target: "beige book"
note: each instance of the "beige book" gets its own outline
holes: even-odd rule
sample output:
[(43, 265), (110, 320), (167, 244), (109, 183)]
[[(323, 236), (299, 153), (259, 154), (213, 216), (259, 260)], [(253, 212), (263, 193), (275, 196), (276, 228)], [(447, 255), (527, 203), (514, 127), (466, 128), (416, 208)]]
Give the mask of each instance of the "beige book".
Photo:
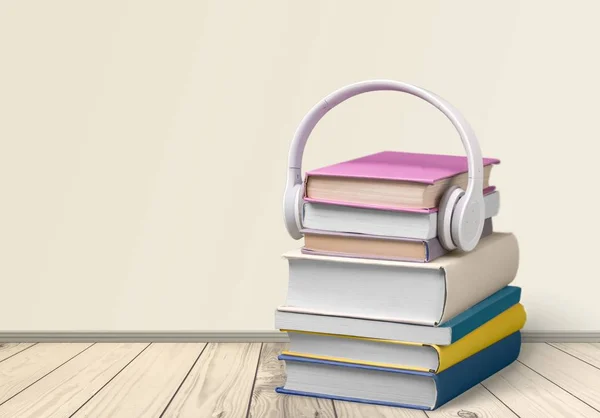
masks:
[(327, 234), (304, 232), (305, 245), (305, 249), (315, 252), (330, 253), (337, 253), (350, 256), (373, 258), (398, 259), (416, 260), (423, 261), (427, 260), (427, 243), (422, 240), (410, 240), (384, 239), (380, 237), (376, 237), (353, 235), (348, 234), (342, 235)]
[(287, 311), (429, 325), (436, 325), (447, 321), (511, 283), (516, 275), (519, 263), (519, 250), (516, 238), (512, 233), (495, 232), (479, 242), (475, 250), (465, 253), (454, 251), (429, 263), (420, 263), (306, 254), (297, 249), (284, 255), (289, 264), (290, 275), (286, 303), (280, 310)]

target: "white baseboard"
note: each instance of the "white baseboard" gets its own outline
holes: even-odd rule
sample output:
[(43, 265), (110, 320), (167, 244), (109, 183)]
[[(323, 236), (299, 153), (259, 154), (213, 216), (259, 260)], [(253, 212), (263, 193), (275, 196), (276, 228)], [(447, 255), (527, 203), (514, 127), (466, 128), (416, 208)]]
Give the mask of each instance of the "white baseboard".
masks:
[(0, 342), (288, 342), (287, 333), (276, 331), (179, 331), (69, 331), (43, 332), (22, 332), (0, 332)]
[[(276, 331), (229, 331), (217, 332), (190, 331), (174, 332), (170, 331), (142, 332), (133, 331), (107, 332), (68, 332), (59, 331), (55, 332), (0, 332), (0, 342), (288, 342), (287, 333)], [(600, 342), (600, 331), (532, 331), (522, 331), (523, 342)]]

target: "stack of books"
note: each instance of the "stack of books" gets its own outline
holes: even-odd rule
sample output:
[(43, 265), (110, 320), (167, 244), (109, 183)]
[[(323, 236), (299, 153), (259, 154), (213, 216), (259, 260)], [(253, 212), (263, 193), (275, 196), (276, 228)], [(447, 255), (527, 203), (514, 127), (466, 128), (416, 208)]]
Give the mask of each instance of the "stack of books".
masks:
[(484, 159), (485, 226), (479, 244), (472, 252), (446, 251), (437, 239), (437, 208), (446, 189), (454, 185), (467, 189), (467, 157), (393, 152), (383, 152), (307, 172), (304, 186), (303, 221), (304, 247), (284, 255), (289, 265), (289, 280), (286, 304), (278, 308), (275, 317), (275, 327), (289, 334), (289, 348), (278, 357), (285, 362), (286, 383), (276, 390), (281, 393), (431, 410), (437, 408), (516, 360), (521, 346), (520, 331), (527, 320), (521, 301), (521, 288), (510, 285), (517, 273), (519, 261), (518, 242), (513, 234), (494, 231), (492, 221), (499, 211), (499, 192), (489, 183), (491, 169), (500, 162), (495, 159)]

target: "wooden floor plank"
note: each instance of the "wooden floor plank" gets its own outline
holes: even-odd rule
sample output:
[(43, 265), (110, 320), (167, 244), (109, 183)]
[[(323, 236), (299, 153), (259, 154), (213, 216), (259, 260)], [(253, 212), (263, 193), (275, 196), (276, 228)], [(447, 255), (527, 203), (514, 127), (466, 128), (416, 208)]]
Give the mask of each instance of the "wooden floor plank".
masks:
[(567, 418), (583, 417), (590, 418), (600, 418), (600, 413), (563, 390), (554, 384), (522, 364), (517, 362), (504, 369), (483, 382), (484, 386), (518, 415), (523, 418), (545, 418), (549, 417), (558, 418), (562, 417)]
[(415, 410), (400, 408), (371, 405), (353, 402), (334, 401), (336, 413), (338, 418), (426, 418), (425, 412), (419, 410)]
[(600, 343), (551, 343), (550, 345), (576, 357), (596, 367), (600, 368)]
[(15, 355), (16, 354), (34, 345), (34, 343), (0, 343), (0, 362)]
[(0, 407), (0, 418), (9, 418), (13, 417), (26, 418), (65, 418), (69, 417), (144, 349), (149, 344), (115, 343), (103, 343), (94, 345), (64, 365), (40, 380), (8, 401)]
[(227, 343), (209, 344), (165, 412), (164, 417), (201, 417), (242, 418), (246, 416), (258, 363), (261, 347), (261, 343), (247, 343), (243, 344)]
[(426, 411), (429, 418), (454, 418), (458, 417), (465, 418), (514, 418), (518, 416), (481, 385), (477, 385), (461, 395), (434, 411)]
[(205, 346), (205, 343), (153, 343), (145, 350), (77, 412), (73, 416), (78, 418), (82, 417), (141, 418), (159, 417), (172, 398), (176, 391)]
[(255, 418), (335, 418), (335, 415), (332, 402), (328, 400), (306, 397), (283, 395), (275, 392), (275, 388), (285, 384), (285, 372), (284, 363), (276, 358), (283, 350), (287, 349), (288, 343), (265, 343), (262, 349), (248, 417)]
[(287, 344), (264, 344), (261, 352), (261, 344), (152, 344), (144, 350), (146, 344), (121, 343), (79, 344), (0, 344), (0, 399), (0, 418), (31, 418), (40, 417), (65, 418), (75, 412), (75, 417), (150, 417), (189, 417), (246, 418), (246, 413), (253, 418), (392, 418), (396, 417), (467, 418), (591, 417), (600, 418), (600, 344), (523, 344), (519, 363), (514, 363), (469, 391), (435, 411), (426, 412), (277, 394), (274, 388), (285, 383), (284, 363), (277, 360), (277, 355), (286, 348)]
[(47, 344), (38, 344), (0, 363), (0, 405), (8, 400), (44, 376), (81, 352), (92, 345), (89, 343), (75, 343), (71, 344), (59, 343), (51, 343)]
[(524, 364), (597, 410), (600, 410), (600, 369), (594, 367), (556, 348), (546, 344), (524, 343), (518, 360)]

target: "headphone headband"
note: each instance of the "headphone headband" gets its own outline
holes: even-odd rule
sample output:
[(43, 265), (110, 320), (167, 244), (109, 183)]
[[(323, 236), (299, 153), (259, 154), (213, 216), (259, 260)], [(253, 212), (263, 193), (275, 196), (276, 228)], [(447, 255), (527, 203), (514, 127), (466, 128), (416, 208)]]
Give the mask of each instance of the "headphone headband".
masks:
[(394, 80), (368, 80), (348, 85), (335, 91), (323, 99), (310, 110), (302, 120), (295, 133), (291, 146), (289, 154), (287, 187), (292, 187), (302, 183), (301, 166), (304, 150), (309, 136), (319, 121), (333, 108), (350, 98), (363, 93), (374, 91), (395, 91), (404, 92), (418, 97), (428, 102), (444, 113), (458, 131), (467, 155), (468, 163), (468, 175), (469, 181), (466, 193), (467, 198), (478, 191), (482, 194), (483, 174), (483, 163), (481, 150), (476, 137), (471, 127), (457, 109), (440, 97), (422, 88)]
[(349, 85), (333, 92), (317, 104), (305, 115), (295, 133), (289, 153), (288, 172), (283, 204), (286, 228), (293, 238), (298, 239), (302, 237), (302, 197), (303, 183), (301, 171), (302, 156), (309, 136), (318, 122), (333, 108), (350, 98), (366, 92), (386, 90), (404, 92), (418, 97), (428, 102), (445, 114), (458, 132), (466, 152), (468, 163), (468, 185), (466, 191), (447, 189), (442, 201), (444, 209), (439, 216), (439, 235), (443, 246), (449, 250), (457, 247), (470, 252), (477, 244), (483, 227), (484, 215), (483, 186), (483, 161), (481, 151), (476, 137), (470, 126), (457, 109), (438, 96), (424, 89), (406, 83), (390, 80), (369, 80)]

